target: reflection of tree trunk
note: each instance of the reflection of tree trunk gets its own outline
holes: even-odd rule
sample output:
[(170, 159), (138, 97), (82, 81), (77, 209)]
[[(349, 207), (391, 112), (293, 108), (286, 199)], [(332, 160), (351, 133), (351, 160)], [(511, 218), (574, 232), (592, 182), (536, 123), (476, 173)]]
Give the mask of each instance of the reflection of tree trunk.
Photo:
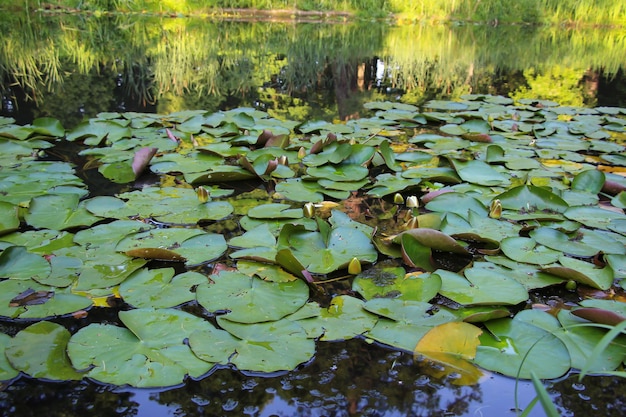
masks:
[(351, 66), (348, 64), (341, 64), (335, 63), (332, 65), (332, 72), (334, 87), (336, 101), (340, 120), (346, 120), (360, 117), (358, 111), (351, 113), (349, 102), (350, 92), (352, 90), (356, 90), (357, 86), (357, 81), (355, 76), (350, 71)]
[(584, 94), (587, 99), (597, 99), (599, 84), (600, 74), (596, 71), (589, 69), (585, 73), (583, 77), (583, 90)]
[[(469, 67), (468, 70), (467, 76), (465, 82), (466, 85), (470, 85), (472, 79), (474, 74), (474, 63), (472, 62)], [(470, 91), (471, 93), (471, 89), (470, 87)]]

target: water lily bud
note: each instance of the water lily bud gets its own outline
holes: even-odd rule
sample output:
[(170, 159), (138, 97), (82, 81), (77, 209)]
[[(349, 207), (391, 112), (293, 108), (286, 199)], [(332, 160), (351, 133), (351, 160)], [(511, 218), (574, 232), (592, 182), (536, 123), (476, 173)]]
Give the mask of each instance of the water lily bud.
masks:
[(493, 200), (490, 207), (489, 216), (491, 218), (498, 219), (501, 217), (502, 211), (502, 205), (499, 199), (494, 199), (496, 200)]
[(313, 218), (315, 214), (315, 207), (313, 203), (309, 202), (305, 204), (303, 208), (304, 216), (307, 218)]
[(281, 165), (288, 165), (288, 159), (286, 155), (283, 155), (278, 158), (278, 164)]
[(200, 203), (204, 203), (208, 202), (209, 197), (209, 193), (208, 192), (203, 186), (201, 186), (196, 189), (196, 191), (197, 197)]
[(361, 264), (358, 258), (354, 257), (350, 262), (348, 268), (348, 273), (352, 275), (356, 275), (360, 273), (362, 269)]
[(397, 204), (402, 204), (404, 203), (404, 199), (402, 195), (400, 193), (396, 193), (394, 196), (394, 203)]
[(577, 287), (577, 285), (576, 281), (572, 280), (570, 280), (566, 283), (565, 288), (569, 291), (575, 291)]
[(417, 197), (417, 196), (412, 195), (407, 198), (406, 205), (409, 208), (418, 208), (419, 206), (419, 201)]
[(305, 148), (304, 147), (300, 147), (298, 151), (297, 157), (301, 160), (302, 159), (306, 156), (307, 153)]

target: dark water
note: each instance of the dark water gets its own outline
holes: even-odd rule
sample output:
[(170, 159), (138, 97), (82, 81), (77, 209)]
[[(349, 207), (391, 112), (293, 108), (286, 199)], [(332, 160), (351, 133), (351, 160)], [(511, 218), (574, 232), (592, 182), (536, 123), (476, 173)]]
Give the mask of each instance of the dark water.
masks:
[[(0, 73), (3, 114), (25, 124), (42, 115), (59, 118), (67, 128), (102, 111), (131, 111), (167, 113), (187, 109), (219, 110), (243, 106), (260, 108), (274, 116), (300, 120), (343, 120), (364, 116), (363, 102), (392, 99), (418, 105), (430, 99), (451, 99), (470, 92), (550, 99), (565, 105), (612, 105), (626, 107), (626, 38), (610, 31), (595, 30), (583, 32), (549, 28), (462, 26), (422, 26), (392, 27), (374, 24), (338, 25), (232, 23), (177, 19), (91, 18), (76, 16), (25, 16), (2, 13), (0, 19)], [(24, 378), (2, 387), (0, 397), (1, 416), (224, 416), (515, 416), (515, 397), (523, 409), (536, 394), (530, 383), (489, 374), (475, 387), (457, 387), (450, 381), (430, 379), (410, 355), (367, 344), (363, 339), (342, 343), (320, 343), (313, 361), (292, 372), (271, 376), (245, 375), (230, 369), (220, 369), (202, 379), (167, 390), (147, 390), (102, 386), (86, 381), (75, 383), (50, 383)], [(623, 416), (626, 388), (620, 378), (587, 378), (581, 385), (573, 374), (546, 384), (562, 415)], [(530, 415), (540, 416), (544, 414), (538, 405)]]

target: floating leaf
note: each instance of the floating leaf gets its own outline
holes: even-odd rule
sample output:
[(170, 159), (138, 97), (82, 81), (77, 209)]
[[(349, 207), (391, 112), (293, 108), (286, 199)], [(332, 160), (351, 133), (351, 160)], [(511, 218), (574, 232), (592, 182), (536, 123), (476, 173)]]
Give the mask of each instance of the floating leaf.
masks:
[(212, 312), (228, 312), (227, 316), (228, 320), (243, 323), (254, 323), (277, 320), (296, 311), (306, 303), (309, 295), (307, 284), (300, 280), (285, 282), (272, 282), (264, 281), (257, 277), (251, 277), (239, 272), (224, 271), (217, 275), (210, 276), (211, 282), (199, 285), (196, 292), (198, 301), (203, 307)]
[(436, 277), (432, 277), (428, 274), (405, 274), (404, 268), (398, 267), (375, 266), (355, 276), (352, 286), (352, 289), (360, 294), (367, 300), (379, 297), (396, 298), (405, 300), (422, 301), (426, 302), (434, 298), (441, 286), (441, 281)]
[[(12, 318), (31, 319), (44, 319), (50, 317), (60, 316), (87, 309), (91, 306), (92, 302), (88, 298), (81, 296), (64, 292), (59, 290), (50, 295), (51, 289), (32, 280), (8, 280), (0, 281), (0, 316)], [(24, 305), (11, 305), (11, 301), (22, 294), (30, 292), (31, 291), (37, 292), (41, 291), (45, 293), (45, 302), (40, 304)]]
[(384, 344), (409, 352), (413, 352), (419, 340), (431, 329), (444, 323), (459, 320), (454, 314), (444, 310), (435, 311), (430, 304), (425, 302), (386, 298), (375, 298), (366, 302), (364, 307), (367, 311), (381, 316), (373, 328), (366, 333), (366, 337), (370, 338)]
[(10, 336), (4, 333), (0, 333), (0, 381), (7, 381), (11, 380), (15, 378), (19, 375), (19, 371), (12, 366), (4, 353), (7, 346), (13, 340)]
[(528, 294), (526, 289), (522, 285), (512, 278), (502, 275), (496, 271), (491, 271), (480, 269), (469, 268), (464, 271), (465, 277), (459, 274), (453, 272), (442, 270), (438, 270), (433, 274), (439, 276), (442, 282), (440, 294), (451, 299), (456, 302), (464, 305), (517, 304), (528, 299)]
[(32, 377), (58, 381), (81, 380), (84, 375), (73, 368), (67, 356), (66, 349), (70, 336), (70, 332), (62, 326), (52, 322), (42, 321), (31, 325), (17, 333), (11, 341), (7, 344), (5, 353), (8, 360), (14, 368)]
[(475, 361), (478, 365), (488, 370), (495, 371), (514, 378), (530, 378), (530, 373), (534, 371), (540, 379), (551, 379), (560, 377), (570, 369), (570, 357), (566, 346), (553, 334), (525, 320), (523, 315), (512, 319), (506, 318), (494, 320), (484, 323), (488, 330), (480, 336), (480, 346), (478, 346)]
[(0, 277), (23, 280), (34, 279), (44, 279), (50, 274), (51, 270), (50, 264), (43, 256), (28, 252), (26, 248), (22, 246), (10, 246), (0, 253)]
[(502, 240), (500, 248), (504, 254), (515, 261), (541, 265), (549, 264), (557, 261), (561, 255), (561, 252), (550, 249), (542, 245), (537, 245), (537, 242), (533, 238), (519, 237), (510, 237)]
[(190, 271), (175, 276), (174, 268), (160, 268), (158, 269), (140, 269), (132, 274), (120, 285), (119, 292), (126, 303), (138, 308), (163, 308), (174, 307), (179, 305), (196, 299), (195, 288), (201, 284), (207, 282), (207, 277), (199, 273)]
[(31, 200), (28, 211), (24, 217), (28, 224), (37, 228), (46, 228), (56, 230), (63, 230), (80, 226), (89, 226), (95, 223), (102, 218), (95, 216), (86, 210), (84, 203), (80, 202), (77, 194), (69, 193), (71, 194), (53, 194), (36, 197)]
[(426, 333), (420, 340), (415, 348), (415, 356), (423, 357), (428, 361), (440, 366), (430, 368), (426, 371), (433, 370), (435, 376), (439, 378), (445, 376), (456, 375), (452, 382), (457, 385), (475, 385), (483, 374), (480, 370), (468, 361), (474, 359), (479, 342), (478, 338), (482, 332), (478, 327), (465, 322), (451, 322), (437, 326)]
[[(310, 334), (323, 334), (320, 339), (322, 341), (345, 340), (350, 339), (359, 335), (373, 328), (376, 321), (376, 316), (364, 310), (363, 307), (364, 302), (353, 297), (341, 295), (333, 298), (328, 309), (323, 309), (319, 317), (299, 321), (299, 324)], [(350, 322), (350, 326), (345, 325)]]
[(213, 364), (199, 359), (185, 342), (194, 331), (201, 331), (213, 328), (211, 324), (203, 319), (178, 310), (166, 309), (137, 309), (119, 312), (120, 320), (125, 324), (126, 328), (108, 324), (93, 323), (81, 329), (71, 337), (67, 350), (73, 366), (79, 370), (85, 370), (87, 376), (103, 383), (141, 387), (163, 387), (176, 385), (182, 383), (186, 375), (197, 378), (209, 371)]
[(542, 270), (549, 273), (569, 280), (573, 280), (582, 284), (603, 290), (610, 288), (614, 280), (613, 272), (610, 267), (599, 268), (590, 263), (576, 259), (563, 256), (559, 258), (559, 262), (562, 266), (557, 265), (544, 267)]

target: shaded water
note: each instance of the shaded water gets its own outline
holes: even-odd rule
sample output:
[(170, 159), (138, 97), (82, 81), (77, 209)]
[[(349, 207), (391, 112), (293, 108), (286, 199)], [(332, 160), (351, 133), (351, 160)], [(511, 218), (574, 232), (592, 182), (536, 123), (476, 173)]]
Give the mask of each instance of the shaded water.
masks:
[[(2, 113), (24, 123), (41, 116), (59, 117), (67, 128), (102, 111), (154, 111), (166, 113), (187, 109), (217, 110), (243, 106), (259, 107), (274, 116), (300, 120), (316, 119), (339, 120), (364, 116), (363, 103), (375, 100), (398, 100), (417, 105), (434, 98), (453, 98), (469, 92), (551, 99), (569, 105), (625, 105), (625, 37), (610, 31), (579, 32), (546, 28), (464, 26), (456, 27), (353, 25), (305, 25), (214, 22), (198, 20), (20, 16), (3, 14), (0, 65), (2, 81)], [(320, 343), (314, 360), (296, 371), (271, 377), (247, 376), (225, 368), (180, 387), (163, 391), (106, 387), (87, 382), (58, 384), (21, 379), (0, 391), (0, 408), (5, 416), (52, 415), (153, 415), (364, 416), (514, 415), (516, 389), (521, 409), (536, 395), (530, 383), (489, 375), (475, 387), (456, 387), (450, 380), (438, 381), (425, 376), (411, 355), (390, 351), (359, 339), (343, 343)], [(620, 379), (596, 378), (588, 386), (579, 384), (573, 374), (548, 386), (563, 415), (621, 415), (624, 408), (624, 384)], [(543, 415), (538, 406), (531, 415)]]

